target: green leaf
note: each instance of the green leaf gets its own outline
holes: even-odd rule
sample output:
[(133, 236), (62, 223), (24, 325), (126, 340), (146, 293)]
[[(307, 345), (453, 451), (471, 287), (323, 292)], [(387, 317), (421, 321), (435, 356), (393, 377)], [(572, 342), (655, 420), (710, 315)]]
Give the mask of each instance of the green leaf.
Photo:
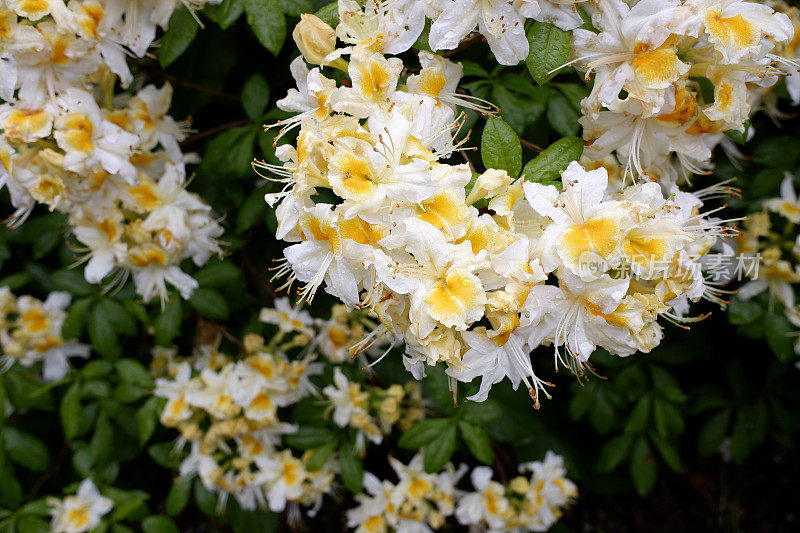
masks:
[(467, 401), (462, 407), (463, 411), (460, 416), (465, 420), (477, 424), (486, 424), (502, 416), (503, 412), (502, 406), (496, 401), (490, 398), (482, 402), (477, 402)]
[(172, 443), (165, 442), (154, 444), (148, 447), (148, 454), (156, 463), (165, 468), (170, 469), (175, 469), (179, 466), (181, 459), (181, 455), (175, 452), (175, 449)]
[(93, 300), (89, 297), (77, 300), (70, 305), (67, 315), (62, 327), (62, 335), (64, 339), (76, 339), (80, 337), (85, 327), (88, 310)]
[(763, 314), (763, 310), (761, 306), (757, 301), (751, 300), (743, 300), (739, 298), (732, 298), (727, 309), (727, 315), (730, 322), (736, 325), (743, 325), (751, 323), (759, 319)]
[(51, 274), (51, 279), (56, 289), (68, 292), (74, 296), (86, 296), (91, 295), (94, 291), (93, 286), (86, 282), (83, 276), (74, 270), (59, 270)]
[(466, 422), (462, 420), (458, 422), (459, 431), (461, 436), (466, 443), (473, 456), (483, 463), (489, 465), (493, 465), (493, 457), (490, 440), (487, 434), (482, 428)]
[(113, 444), (114, 438), (114, 429), (108, 417), (105, 413), (101, 413), (98, 418), (92, 438), (89, 445), (89, 452), (92, 466), (102, 465), (108, 460), (114, 450)]
[[(236, 222), (236, 233), (241, 234), (250, 229), (266, 212), (267, 206), (264, 197), (269, 187), (260, 187), (248, 196), (244, 203), (240, 206)], [(201, 286), (204, 284), (200, 282)]]
[(107, 361), (98, 359), (90, 361), (80, 370), (80, 376), (86, 379), (92, 379), (102, 377), (110, 373), (114, 369), (111, 363)]
[(30, 470), (37, 471), (46, 471), (50, 464), (50, 455), (45, 445), (37, 438), (14, 427), (6, 426), (2, 431), (2, 437), (5, 450), (9, 457), (16, 463)]
[(646, 496), (653, 490), (657, 476), (657, 464), (645, 437), (640, 436), (633, 448), (631, 456), (630, 470), (632, 479), (635, 487), (640, 496)]
[(70, 441), (78, 435), (81, 424), (82, 407), (81, 406), (81, 388), (79, 382), (74, 382), (67, 390), (62, 398), (59, 409), (62, 427), (66, 440)]
[(550, 124), (557, 133), (562, 136), (574, 136), (578, 134), (580, 130), (580, 125), (578, 121), (581, 115), (571, 104), (566, 97), (560, 94), (554, 94), (548, 99), (547, 108), (547, 117)]
[(334, 28), (338, 25), (339, 21), (338, 10), (338, 2), (333, 1), (318, 10), (315, 14), (316, 16), (325, 22), (325, 23)]
[(135, 317), (130, 314), (121, 304), (116, 301), (109, 298), (102, 298), (97, 305), (97, 312), (105, 314), (115, 331), (121, 334), (132, 336), (136, 334), (137, 330), (137, 323)]
[(118, 335), (112, 323), (110, 316), (103, 312), (101, 307), (97, 305), (92, 310), (89, 315), (88, 324), (88, 331), (92, 344), (98, 353), (105, 357), (112, 358), (118, 357), (120, 353), (120, 347), (118, 343)]
[(529, 45), (529, 52), (526, 62), (527, 67), (533, 78), (539, 85), (543, 85), (553, 77), (555, 73), (548, 75), (547, 73), (567, 63), (570, 51), (571, 33), (560, 29), (550, 24), (537, 21), (530, 28), (527, 33)]
[(339, 444), (338, 441), (333, 440), (321, 447), (314, 450), (306, 462), (306, 470), (310, 472), (320, 470), (325, 464), (330, 456)]
[(522, 174), (527, 181), (538, 182), (545, 182), (555, 180), (560, 180), (560, 176), (572, 161), (578, 161), (582, 155), (584, 145), (582, 140), (577, 137), (565, 137), (553, 143), (536, 157), (527, 163), (523, 169)]
[(150, 438), (158, 425), (158, 420), (161, 413), (161, 408), (162, 402), (160, 398), (150, 397), (143, 406), (138, 409), (135, 416), (138, 435), (139, 446), (143, 446)]
[(24, 495), (22, 487), (14, 474), (14, 470), (12, 465), (3, 460), (0, 463), (3, 473), (0, 477), (0, 505), (12, 508), (17, 508), (24, 500)]
[(286, 36), (286, 21), (277, 0), (243, 0), (248, 23), (261, 44), (273, 54), (277, 56), (281, 49)]
[(155, 386), (154, 382), (147, 369), (140, 362), (133, 359), (120, 359), (115, 364), (117, 372), (123, 382), (131, 383), (141, 387), (151, 389)]
[(263, 76), (257, 73), (251, 76), (245, 83), (242, 89), (241, 98), (243, 107), (248, 117), (252, 120), (257, 122), (263, 113), (269, 101), (270, 95), (270, 88)]
[(481, 156), (486, 169), (491, 168), (505, 170), (512, 178), (516, 178), (520, 173), (522, 152), (518, 136), (508, 124), (499, 117), (490, 117), (487, 122), (482, 133), (481, 144)]
[(287, 15), (294, 17), (298, 17), (303, 13), (312, 13), (314, 10), (314, 3), (310, 0), (278, 0), (281, 10)]
[(161, 515), (153, 515), (144, 519), (141, 524), (143, 533), (180, 533), (177, 527), (169, 517)]
[(252, 172), (251, 164), (254, 156), (254, 145), (257, 133), (259, 128), (254, 125), (247, 125), (239, 127), (232, 128), (218, 135), (209, 141), (201, 166), (202, 172), (217, 178), (221, 175), (225, 176), (242, 177), (250, 176)]
[(748, 137), (750, 127), (751, 123), (748, 118), (743, 125), (743, 131), (735, 130), (728, 130), (723, 133), (735, 142), (740, 145), (746, 144)]
[(193, 308), (203, 316), (221, 320), (225, 320), (229, 315), (230, 311), (226, 300), (217, 290), (202, 288), (198, 288), (193, 293), (189, 301)]
[(697, 439), (697, 452), (701, 455), (708, 455), (715, 452), (727, 435), (731, 417), (731, 413), (730, 409), (724, 409), (707, 420)]
[(773, 136), (765, 139), (758, 144), (754, 150), (753, 155), (753, 162), (765, 166), (783, 169), (790, 169), (796, 162), (800, 153), (800, 143), (798, 143), (796, 138), (787, 136)]
[(668, 466), (675, 472), (681, 472), (683, 469), (683, 465), (675, 446), (665, 439), (655, 434), (651, 434), (651, 440)]
[(427, 444), (425, 448), (424, 465), (426, 472), (431, 473), (436, 473), (440, 471), (450, 459), (456, 447), (457, 439), (457, 433), (456, 426), (451, 420), (438, 436)]
[(231, 26), (241, 15), (244, 11), (244, 6), (242, 0), (225, 0), (217, 5), (207, 5), (203, 11), (209, 18), (215, 22), (224, 30)]
[(650, 396), (646, 396), (641, 398), (631, 413), (625, 426), (625, 432), (629, 434), (635, 434), (640, 433), (646, 429), (650, 413), (651, 401)]
[(194, 500), (196, 505), (202, 512), (211, 517), (217, 517), (219, 513), (217, 511), (218, 498), (215, 492), (210, 491), (206, 489), (199, 478), (194, 481)]
[(194, 39), (198, 31), (199, 27), (197, 22), (187, 8), (179, 8), (175, 10), (170, 19), (168, 26), (161, 40), (161, 44), (158, 50), (158, 59), (162, 67), (166, 67), (175, 61), (189, 46)]
[(332, 440), (336, 440), (337, 437), (335, 432), (328, 428), (323, 426), (309, 426), (300, 426), (297, 432), (285, 435), (285, 440), (288, 445), (295, 448), (307, 450), (317, 448), (326, 444)]
[(192, 477), (179, 477), (174, 480), (166, 499), (165, 508), (167, 514), (171, 516), (179, 515), (185, 508), (188, 503), (191, 494), (192, 482)]
[(216, 261), (210, 264), (195, 274), (194, 276), (201, 287), (211, 288), (230, 287), (230, 285), (241, 279), (241, 270), (230, 260)]
[(163, 346), (167, 345), (179, 334), (181, 325), (182, 307), (181, 300), (175, 296), (172, 301), (166, 303), (164, 308), (154, 322), (155, 338), (156, 343)]
[(417, 449), (432, 441), (438, 435), (449, 425), (452, 425), (452, 420), (447, 418), (432, 418), (422, 420), (416, 423), (403, 434), (399, 440), (398, 446), (409, 449)]
[(597, 468), (602, 472), (609, 472), (615, 469), (629, 455), (631, 447), (633, 443), (633, 436), (628, 434), (622, 434), (612, 439), (605, 444), (602, 449), (598, 461)]
[(355, 450), (353, 443), (347, 443), (343, 448), (342, 452), (339, 456), (340, 471), (343, 483), (347, 489), (354, 494), (358, 494), (362, 492), (363, 488), (363, 465), (362, 461), (358, 456)]
[(30, 515), (24, 515), (20, 517), (17, 526), (17, 531), (21, 533), (47, 533), (51, 531), (50, 523), (42, 518)]
[(125, 491), (116, 489), (112, 492), (109, 488), (104, 493), (115, 502), (115, 507), (110, 519), (111, 523), (123, 520), (127, 518), (143, 508), (145, 503), (150, 495), (142, 491)]
[(779, 361), (784, 362), (790, 361), (796, 357), (794, 350), (793, 343), (796, 337), (796, 328), (789, 321), (783, 313), (768, 313), (764, 319), (764, 329), (767, 342)]

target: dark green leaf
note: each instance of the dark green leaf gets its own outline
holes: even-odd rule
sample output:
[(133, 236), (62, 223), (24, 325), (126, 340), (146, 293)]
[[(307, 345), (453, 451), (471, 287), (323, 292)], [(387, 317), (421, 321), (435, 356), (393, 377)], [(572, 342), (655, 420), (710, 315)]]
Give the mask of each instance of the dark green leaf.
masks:
[(136, 423), (138, 435), (139, 445), (142, 446), (149, 440), (156, 428), (158, 423), (158, 419), (161, 412), (161, 399), (152, 397), (146, 401), (144, 405), (137, 410), (136, 415)]
[(566, 97), (560, 94), (554, 94), (548, 99), (547, 108), (547, 117), (550, 124), (557, 133), (562, 136), (572, 136), (577, 135), (580, 130), (580, 125), (578, 121), (581, 115), (571, 104)]
[(768, 344), (779, 360), (783, 362), (790, 361), (796, 357), (793, 344), (796, 337), (796, 328), (789, 321), (783, 313), (769, 313), (764, 318), (764, 329)]
[(756, 146), (753, 155), (753, 162), (761, 165), (783, 169), (790, 169), (796, 162), (800, 153), (800, 145), (795, 137), (781, 136), (776, 136), (765, 139)]
[(425, 446), (424, 465), (426, 472), (431, 473), (436, 473), (440, 471), (450, 459), (456, 447), (457, 439), (457, 433), (456, 426), (451, 419), (440, 434)]
[(615, 469), (629, 455), (634, 436), (627, 434), (622, 434), (612, 439), (605, 444), (602, 449), (599, 456), (597, 468), (603, 472), (609, 472)]
[(89, 451), (91, 463), (96, 466), (104, 464), (109, 458), (114, 450), (113, 444), (114, 436), (114, 429), (108, 417), (102, 412), (98, 418), (92, 438), (89, 445)]
[(67, 390), (62, 398), (59, 409), (62, 426), (65, 437), (69, 442), (79, 433), (82, 412), (81, 403), (81, 388), (79, 382), (74, 382)]
[(712, 416), (702, 428), (698, 438), (698, 452), (702, 455), (708, 455), (716, 451), (722, 443), (727, 433), (730, 419), (730, 409), (726, 409)]
[(144, 519), (141, 524), (143, 533), (178, 533), (179, 531), (177, 527), (169, 517), (161, 515), (153, 515)]
[(483, 463), (489, 465), (493, 465), (493, 456), (490, 441), (485, 431), (479, 427), (461, 420), (458, 424), (459, 431), (461, 436), (466, 443), (473, 456)]
[(677, 450), (676, 450), (675, 446), (665, 439), (657, 435), (651, 435), (651, 440), (668, 466), (675, 472), (681, 472), (683, 469), (683, 465)]
[(167, 30), (162, 37), (158, 55), (159, 61), (162, 67), (166, 67), (176, 60), (189, 46), (194, 39), (198, 31), (199, 27), (197, 22), (187, 8), (178, 7), (171, 16)]
[(273, 54), (277, 56), (281, 49), (286, 36), (286, 21), (277, 0), (243, 0), (248, 23), (261, 44)]
[(208, 5), (204, 8), (203, 12), (207, 15), (224, 30), (231, 26), (241, 15), (244, 11), (244, 6), (242, 0), (225, 0), (218, 5)]
[(198, 288), (193, 293), (189, 301), (193, 308), (202, 315), (211, 318), (222, 320), (226, 319), (229, 315), (230, 311), (226, 299), (218, 292), (212, 289)]
[(743, 300), (739, 298), (732, 298), (727, 309), (727, 315), (729, 320), (732, 324), (741, 325), (748, 324), (757, 320), (762, 316), (763, 310), (758, 302), (751, 300)]
[(431, 418), (419, 421), (406, 431), (401, 437), (398, 443), (399, 446), (409, 449), (417, 449), (432, 441), (438, 435), (448, 426), (452, 424), (452, 420), (445, 418)]
[(640, 433), (646, 429), (650, 413), (651, 401), (650, 396), (646, 396), (641, 398), (631, 413), (625, 426), (625, 432), (629, 434), (635, 434)]
[(102, 298), (97, 305), (97, 312), (105, 314), (115, 331), (121, 334), (132, 336), (136, 334), (137, 330), (137, 323), (135, 317), (130, 314), (121, 304), (116, 301), (109, 298)]
[(141, 387), (151, 389), (154, 387), (154, 383), (147, 369), (138, 361), (131, 359), (121, 359), (115, 363), (118, 374), (123, 382), (131, 383)]
[(352, 443), (348, 443), (343, 448), (339, 457), (340, 471), (343, 483), (347, 489), (354, 494), (358, 494), (362, 492), (363, 488), (363, 465), (362, 461), (357, 455)]
[(248, 117), (254, 121), (258, 121), (265, 109), (269, 101), (270, 95), (270, 88), (263, 76), (257, 73), (251, 76), (245, 83), (242, 89), (241, 98), (243, 107)]
[(77, 300), (70, 305), (68, 313), (62, 327), (62, 336), (66, 339), (76, 339), (80, 337), (85, 327), (88, 310), (93, 300), (87, 297)]
[(649, 494), (654, 487), (657, 476), (657, 464), (645, 437), (641, 435), (634, 445), (631, 457), (631, 477), (638, 494), (644, 497)]
[(295, 448), (304, 449), (310, 449), (317, 448), (326, 444), (332, 440), (336, 440), (336, 433), (324, 426), (301, 426), (297, 432), (285, 435), (285, 440), (288, 445)]
[(168, 344), (177, 336), (180, 331), (182, 308), (181, 300), (175, 296), (173, 300), (166, 303), (163, 309), (154, 322), (155, 336), (156, 343), (163, 346)]
[(744, 127), (743, 131), (735, 130), (728, 130), (724, 132), (729, 138), (741, 146), (747, 143), (750, 125), (750, 121), (749, 119), (744, 122), (743, 127)]
[(329, 25), (334, 28), (338, 25), (339, 21), (338, 12), (338, 2), (331, 2), (324, 6), (317, 11), (315, 15)]
[(173, 516), (179, 515), (185, 508), (191, 495), (192, 481), (192, 477), (179, 477), (174, 480), (166, 499), (165, 508), (168, 515)]
[(294, 17), (298, 17), (303, 13), (312, 13), (314, 10), (314, 6), (312, 0), (278, 0), (281, 10), (287, 15)]
[(553, 77), (555, 73), (548, 75), (549, 72), (562, 66), (569, 60), (571, 33), (547, 23), (536, 21), (530, 28), (527, 33), (529, 44), (529, 53), (525, 63), (534, 80), (541, 86)]
[[(236, 233), (240, 234), (250, 229), (263, 215), (266, 212), (267, 206), (264, 196), (268, 189), (267, 187), (260, 187), (250, 194), (240, 208), (237, 216), (236, 225)], [(201, 285), (203, 285), (198, 276), (197, 278)]]
[(527, 181), (538, 182), (555, 179), (559, 179), (561, 174), (568, 166), (570, 162), (579, 160), (583, 151), (583, 142), (580, 138), (574, 137), (565, 137), (553, 143), (535, 158), (528, 162), (522, 172), (522, 174)]
[(90, 284), (86, 282), (83, 276), (79, 273), (73, 270), (59, 270), (51, 274), (51, 279), (56, 289), (68, 292), (74, 296), (87, 296), (93, 293), (94, 289)]
[(120, 350), (117, 333), (113, 325), (110, 317), (102, 311), (99, 305), (93, 308), (89, 315), (88, 324), (88, 331), (92, 344), (97, 352), (106, 357), (113, 358), (119, 356)]
[(8, 426), (2, 429), (2, 437), (5, 450), (9, 457), (16, 463), (30, 470), (37, 471), (44, 471), (49, 467), (50, 461), (50, 455), (45, 445), (37, 438), (16, 428)]
[(322, 468), (338, 445), (338, 441), (334, 440), (315, 450), (313, 452), (306, 462), (306, 470), (310, 472), (316, 471)]
[(510, 126), (499, 117), (490, 117), (484, 128), (481, 140), (481, 156), (486, 169), (491, 168), (505, 170), (512, 178), (516, 178), (519, 174), (521, 166), (521, 146), (518, 136)]

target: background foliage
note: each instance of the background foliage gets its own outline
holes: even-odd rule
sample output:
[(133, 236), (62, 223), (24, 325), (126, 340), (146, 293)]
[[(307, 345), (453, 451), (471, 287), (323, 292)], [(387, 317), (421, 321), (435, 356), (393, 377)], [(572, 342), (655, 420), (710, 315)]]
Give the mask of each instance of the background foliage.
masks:
[[(207, 200), (224, 221), (227, 257), (193, 273), (201, 287), (187, 303), (175, 296), (164, 306), (140, 303), (129, 283), (113, 295), (84, 282), (81, 274), (69, 268), (77, 256), (72, 245), (62, 239), (63, 216), (40, 209), (19, 230), (0, 229), (0, 284), (19, 294), (43, 296), (54, 290), (68, 291), (74, 298), (63, 336), (91, 343), (97, 355), (62, 380), (42, 386), (26, 369), (17, 366), (0, 376), (0, 403), (13, 406), (8, 416), (0, 415), (0, 531), (47, 531), (46, 494), (62, 494), (83, 477), (93, 477), (117, 503), (104, 526), (114, 532), (239, 531), (270, 530), (286, 522), (270, 512), (243, 512), (231, 501), (222, 511), (201, 484), (176, 478), (177, 459), (171, 452), (174, 434), (157, 424), (162, 402), (148, 394), (154, 385), (148, 371), (152, 346), (177, 346), (182, 353), (221, 332), (227, 340), (267, 329), (257, 321), (258, 311), (276, 297), (265, 273), (282, 248), (271, 237), (277, 223), (262, 198), (271, 186), (260, 184), (249, 166), (254, 157), (275, 163), (273, 130), (265, 132), (261, 125), (286, 117), (274, 104), (292, 84), (287, 64), (298, 54), (288, 34), (302, 12), (315, 12), (332, 23), (336, 6), (310, 0), (229, 0), (201, 11), (202, 31), (186, 9), (176, 11), (155, 58), (134, 63), (135, 76), (175, 86), (173, 117), (192, 117), (194, 132), (182, 146), (203, 156), (189, 188)], [(443, 374), (434, 373), (424, 381), (429, 417), (401, 436), (369, 451), (364, 465), (356, 458), (342, 465), (344, 486), (358, 493), (363, 469), (377, 471), (380, 457), (426, 447), (426, 465), (433, 471), (450, 459), (494, 465), (502, 477), (521, 461), (538, 459), (549, 447), (564, 455), (581, 490), (580, 502), (558, 527), (563, 530), (668, 527), (747, 529), (792, 524), (799, 459), (795, 446), (800, 418), (792, 327), (765, 295), (750, 302), (733, 299), (727, 315), (718, 312), (686, 332), (672, 326), (665, 342), (651, 354), (622, 359), (596, 353), (597, 377), (582, 385), (565, 375), (541, 376), (554, 382), (560, 393), (536, 412), (524, 391), (513, 392), (506, 382), (496, 387), (487, 403), (453, 406)], [(528, 29), (532, 55), (526, 64), (505, 69), (485, 60), (488, 48), (480, 42), (464, 51), (465, 89), (500, 106), (501, 117), (486, 121), (472, 112), (465, 127), (472, 128), (470, 161), (479, 172), (482, 166), (506, 169), (511, 175), (553, 173), (580, 156), (580, 101), (587, 93), (584, 83), (567, 68), (550, 81), (545, 73), (565, 62), (570, 37), (556, 28), (537, 22)], [(777, 126), (761, 115), (754, 123), (755, 138), (741, 148), (750, 158), (740, 170), (719, 153), (716, 173), (700, 182), (734, 178), (745, 195), (729, 202), (730, 210), (741, 215), (760, 209), (761, 199), (776, 196), (786, 170), (800, 176), (797, 120)], [(322, 420), (322, 407), (309, 399), (296, 406), (291, 416), (303, 429), (286, 440), (295, 448), (317, 450), (321, 455), (352, 446), (351, 434)], [(300, 527), (339, 524), (353, 496), (344, 492), (338, 502), (329, 501), (315, 520)], [(386, 358), (371, 379), (382, 386), (410, 379), (396, 359)], [(329, 311), (331, 301), (320, 296), (313, 306), (319, 316)]]

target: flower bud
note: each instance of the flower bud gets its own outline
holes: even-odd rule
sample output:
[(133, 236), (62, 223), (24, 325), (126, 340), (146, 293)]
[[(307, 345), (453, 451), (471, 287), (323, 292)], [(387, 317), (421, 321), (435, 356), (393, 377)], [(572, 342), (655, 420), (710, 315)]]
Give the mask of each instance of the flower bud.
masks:
[(491, 198), (504, 191), (513, 181), (505, 170), (489, 169), (481, 175), (475, 180), (474, 185), (467, 198), (466, 203), (471, 205), (477, 201), (486, 198)]
[(335, 50), (336, 36), (334, 30), (327, 24), (319, 18), (311, 14), (302, 14), (300, 22), (296, 26), (293, 31), (293, 38), (305, 59), (308, 63), (318, 65), (322, 63), (324, 58)]

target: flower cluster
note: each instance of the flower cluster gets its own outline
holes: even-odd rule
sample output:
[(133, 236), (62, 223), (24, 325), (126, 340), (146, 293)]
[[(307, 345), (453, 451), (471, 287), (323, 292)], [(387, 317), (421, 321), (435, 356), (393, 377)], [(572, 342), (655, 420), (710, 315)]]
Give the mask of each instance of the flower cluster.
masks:
[(641, 0), (635, 3), (616, 0), (596, 0), (587, 6), (592, 12), (593, 29), (576, 29), (573, 34), (573, 63), (594, 80), (591, 93), (582, 103), (584, 115), (581, 119), (589, 157), (598, 161), (614, 153), (624, 166), (626, 175), (654, 180), (674, 181), (685, 172), (702, 173), (711, 168), (711, 152), (719, 144), (735, 155), (735, 146), (723, 133), (727, 131), (746, 132), (746, 122), (767, 88), (773, 86), (781, 76), (790, 75), (793, 85), (798, 77), (796, 62), (776, 54), (794, 55), (793, 44), (794, 27), (789, 17), (760, 2), (740, 0)]
[(101, 517), (110, 512), (115, 503), (109, 498), (102, 496), (91, 479), (86, 479), (81, 482), (75, 495), (68, 496), (62, 500), (50, 496), (47, 500), (52, 518), (50, 526), (53, 533), (81, 533), (90, 531), (100, 524)]
[(464, 464), (457, 469), (451, 464), (446, 465), (443, 471), (436, 474), (426, 473), (422, 467), (423, 455), (418, 453), (407, 466), (391, 456), (389, 461), (398, 479), (397, 483), (380, 479), (369, 472), (364, 475), (364, 486), (367, 493), (355, 496), (359, 505), (347, 512), (348, 526), (360, 533), (371, 533), (387, 531), (428, 531), (441, 529), (453, 514), (460, 525), (478, 528), (487, 528), (491, 531), (545, 531), (560, 518), (563, 511), (577, 496), (577, 488), (566, 476), (562, 458), (549, 450), (544, 461), (520, 464), (520, 473), (531, 473), (517, 476), (504, 485), (492, 479), (492, 468), (476, 467), (471, 474), (472, 492), (456, 488), (468, 468)]
[(199, 347), (192, 364), (187, 360), (167, 364), (171, 377), (157, 379), (154, 394), (167, 399), (160, 422), (181, 432), (182, 442), (190, 443), (190, 452), (179, 467), (181, 475), (198, 475), (206, 488), (218, 493), (221, 505), (232, 494), (244, 510), (267, 506), (274, 511), (283, 511), (288, 502), (321, 506), (322, 495), (329, 490), (334, 476), (333, 459), (315, 471), (306, 471), (307, 454), (300, 459), (281, 446), (282, 435), (296, 431), (296, 426), (280, 421), (277, 410), (294, 404), (315, 390), (308, 377), (321, 369), (308, 357), (291, 361), (278, 351), (265, 345), (262, 337), (252, 334), (244, 339), (245, 357), (237, 361), (208, 346)]
[[(768, 199), (763, 202), (762, 210), (748, 215), (745, 221), (743, 233), (735, 238), (734, 245), (740, 255), (753, 258), (753, 266), (742, 273), (751, 279), (740, 287), (737, 294), (739, 299), (747, 301), (767, 291), (770, 301), (780, 305), (788, 320), (800, 329), (800, 311), (796, 303), (795, 289), (800, 283), (800, 235), (795, 235), (793, 230), (800, 221), (800, 201), (795, 190), (793, 176), (787, 172), (781, 186), (781, 197)], [(800, 355), (800, 339), (795, 344), (795, 351)]]
[(375, 387), (363, 389), (359, 383), (348, 381), (341, 368), (336, 367), (334, 371), (333, 384), (325, 387), (322, 392), (332, 404), (333, 413), (332, 417), (335, 424), (341, 427), (352, 427), (357, 430), (356, 449), (362, 452), (366, 449), (366, 439), (376, 444), (380, 444), (384, 436), (390, 434), (394, 425), (398, 425), (401, 430), (407, 430), (412, 424), (423, 417), (421, 388), (417, 382), (408, 382), (403, 385), (395, 384), (386, 389)]
[(462, 67), (438, 55), (420, 52), (421, 71), (401, 79), (404, 66), (399, 58), (388, 58), (361, 44), (328, 53), (340, 62), (347, 54), (350, 83), (338, 85), (299, 57), (291, 65), (298, 84), (277, 106), (299, 114), (281, 123), (286, 128), (300, 125), (296, 148), (285, 143), (278, 148), (283, 167), (256, 161), (254, 166), (282, 176), (283, 191), (266, 195), (269, 203), (277, 206), (277, 237), (292, 242), (277, 273), (305, 283), (300, 298), (310, 300), (321, 285), (349, 308), (366, 307), (382, 324), (372, 332), (406, 344), (405, 366), (419, 379), (425, 366), (444, 362), (452, 379), (466, 382), (483, 375), (480, 391), (471, 399), (484, 400), (491, 386), (508, 376), (516, 387), (523, 381), (535, 400), (546, 384), (534, 375), (529, 353), (541, 344), (554, 346), (557, 359), (580, 374), (587, 359), (598, 345), (620, 356), (650, 350), (661, 341), (660, 314), (674, 319), (685, 313), (687, 301), (713, 295), (704, 278), (700, 259), (727, 229), (700, 213), (703, 198), (723, 193), (724, 186), (694, 195), (676, 191), (666, 199), (657, 183), (629, 187), (612, 195), (605, 167), (586, 172), (576, 161), (562, 174), (563, 190), (536, 182), (541, 176), (510, 177), (506, 171), (491, 169), (475, 177), (467, 164), (453, 165), (442, 161), (458, 148), (456, 106), (478, 108), (481, 104), (457, 92)]
[[(167, 114), (173, 90), (167, 83), (160, 90), (151, 84), (133, 93), (113, 94), (117, 77), (125, 88), (134, 79), (126, 63), (126, 53), (142, 57), (156, 36), (156, 26), (166, 27), (173, 10), (183, 4), (176, 1), (85, 0), (81, 1), (14, 2), (0, 1), (0, 98), (0, 163), (0, 186), (7, 186), (16, 211), (11, 219), (18, 224), (26, 219), (37, 202), (68, 215), (70, 230), (86, 251), (85, 278), (96, 284), (117, 269), (116, 283), (132, 273), (137, 292), (146, 299), (167, 296), (166, 282), (174, 286), (187, 299), (198, 284), (178, 266), (189, 257), (199, 266), (221, 251), (217, 239), (223, 232), (204, 200), (186, 191), (186, 164), (194, 159), (182, 153), (178, 143), (186, 137), (187, 125), (175, 121)], [(205, 2), (192, 2), (194, 8)]]
[(65, 340), (62, 336), (62, 329), (72, 297), (64, 292), (51, 292), (44, 302), (31, 296), (15, 297), (7, 287), (0, 287), (0, 346), (2, 350), (0, 357), (0, 371), (6, 369), (16, 362), (25, 367), (29, 367), (42, 362), (42, 377), (44, 381), (53, 381), (63, 378), (69, 371), (68, 357), (88, 357), (91, 348), (74, 340)]
[(565, 30), (571, 30), (580, 26), (583, 22), (575, 5), (579, 0), (449, 0), (439, 0), (388, 2), (380, 0), (368, 0), (364, 3), (353, 0), (340, 0), (338, 4), (340, 23), (335, 34), (345, 43), (367, 47), (372, 51), (390, 54), (398, 54), (407, 50), (419, 39), (426, 24), (426, 18), (431, 20), (428, 42), (431, 50), (450, 50), (456, 48), (464, 38), (476, 31), (486, 39), (496, 59), (500, 64), (513, 65), (525, 59), (529, 52), (529, 43), (525, 33), (525, 23), (528, 19), (551, 23)]

